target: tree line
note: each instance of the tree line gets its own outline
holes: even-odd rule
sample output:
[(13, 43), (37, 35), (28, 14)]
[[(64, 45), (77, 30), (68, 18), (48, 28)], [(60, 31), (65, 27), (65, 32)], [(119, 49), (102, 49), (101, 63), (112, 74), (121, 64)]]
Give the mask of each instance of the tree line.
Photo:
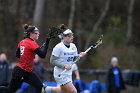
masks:
[[(8, 56), (9, 60), (13, 61), (16, 60), (15, 55), (16, 48), (18, 43), (23, 37), (23, 32), (22, 25), (26, 23), (36, 25), (40, 30), (41, 36), (40, 34), (39, 42), (40, 46), (44, 41), (45, 36), (48, 32), (49, 27), (56, 26), (62, 23), (66, 24), (73, 31), (75, 36), (75, 40), (74, 43), (78, 46), (78, 51), (82, 51), (86, 49), (91, 44), (97, 40), (100, 34), (104, 34), (103, 44), (99, 48), (95, 50), (90, 51), (87, 56), (83, 58), (79, 64), (83, 68), (106, 68), (112, 56), (118, 56), (122, 66), (125, 70), (127, 68), (140, 69), (139, 56), (140, 36), (139, 38), (140, 33), (139, 31), (140, 27), (139, 14), (140, 16), (139, 8), (140, 0), (0, 0), (0, 52), (5, 52)], [(52, 41), (49, 48), (49, 52), (47, 58), (43, 61), (48, 61), (52, 50), (56, 43), (60, 41), (59, 39), (56, 39)], [(49, 61), (44, 63), (49, 66)], [(81, 65), (86, 63), (86, 65)]]

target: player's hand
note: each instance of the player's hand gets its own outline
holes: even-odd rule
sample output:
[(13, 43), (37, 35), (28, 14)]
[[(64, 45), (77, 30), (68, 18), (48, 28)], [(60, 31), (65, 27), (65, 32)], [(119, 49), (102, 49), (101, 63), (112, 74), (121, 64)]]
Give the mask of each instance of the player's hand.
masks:
[(78, 55), (81, 57), (85, 56), (87, 53), (83, 52), (82, 52)]
[(67, 70), (69, 70), (73, 67), (69, 64), (67, 64), (63, 67)]

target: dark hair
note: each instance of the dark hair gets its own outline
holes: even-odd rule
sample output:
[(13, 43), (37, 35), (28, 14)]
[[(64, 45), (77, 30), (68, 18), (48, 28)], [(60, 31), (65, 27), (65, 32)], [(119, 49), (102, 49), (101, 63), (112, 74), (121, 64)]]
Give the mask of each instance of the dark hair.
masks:
[(65, 24), (61, 24), (57, 27), (63, 32), (68, 29), (67, 26), (63, 25)]
[[(63, 32), (67, 30), (68, 28), (66, 25), (62, 24), (61, 24), (58, 26), (61, 31), (62, 32), (61, 36), (67, 36), (69, 34), (63, 34)], [(61, 39), (62, 39), (62, 38), (61, 37)]]
[(25, 24), (23, 25), (24, 31), (24, 38), (30, 37), (29, 36), (31, 32), (32, 34), (35, 30), (35, 26), (27, 25), (29, 24)]

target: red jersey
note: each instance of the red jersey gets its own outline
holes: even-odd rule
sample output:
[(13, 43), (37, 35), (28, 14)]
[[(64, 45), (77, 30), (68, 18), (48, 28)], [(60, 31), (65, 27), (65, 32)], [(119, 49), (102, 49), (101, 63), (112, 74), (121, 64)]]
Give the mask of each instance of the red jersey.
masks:
[(35, 49), (39, 48), (39, 45), (34, 41), (29, 38), (27, 38), (23, 40), (18, 44), (18, 48), (20, 49), (20, 58), (17, 64), (17, 66), (27, 71), (28, 72), (32, 72), (34, 63), (34, 59), (36, 54), (34, 51)]

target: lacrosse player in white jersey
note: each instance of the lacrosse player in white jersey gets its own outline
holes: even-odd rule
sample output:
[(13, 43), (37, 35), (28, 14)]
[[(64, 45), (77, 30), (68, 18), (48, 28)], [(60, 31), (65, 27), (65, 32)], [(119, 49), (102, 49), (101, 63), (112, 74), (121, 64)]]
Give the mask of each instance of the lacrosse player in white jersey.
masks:
[[(77, 48), (74, 43), (72, 43), (74, 38), (73, 33), (73, 32), (64, 25), (61, 25), (60, 28), (63, 32), (60, 37), (61, 38), (61, 42), (56, 45), (53, 49), (52, 54), (50, 59), (50, 63), (54, 65), (55, 66), (54, 69), (54, 78), (59, 86), (60, 86), (61, 90), (61, 93), (77, 93), (77, 91), (73, 84), (72, 83), (72, 65), (71, 65), (74, 61), (75, 58), (79, 56), (82, 57), (86, 55), (86, 53), (84, 52), (82, 52), (79, 54), (78, 55)], [(62, 74), (61, 73), (65, 70), (66, 68), (66, 71)], [(62, 75), (60, 76), (59, 76), (60, 74)]]

